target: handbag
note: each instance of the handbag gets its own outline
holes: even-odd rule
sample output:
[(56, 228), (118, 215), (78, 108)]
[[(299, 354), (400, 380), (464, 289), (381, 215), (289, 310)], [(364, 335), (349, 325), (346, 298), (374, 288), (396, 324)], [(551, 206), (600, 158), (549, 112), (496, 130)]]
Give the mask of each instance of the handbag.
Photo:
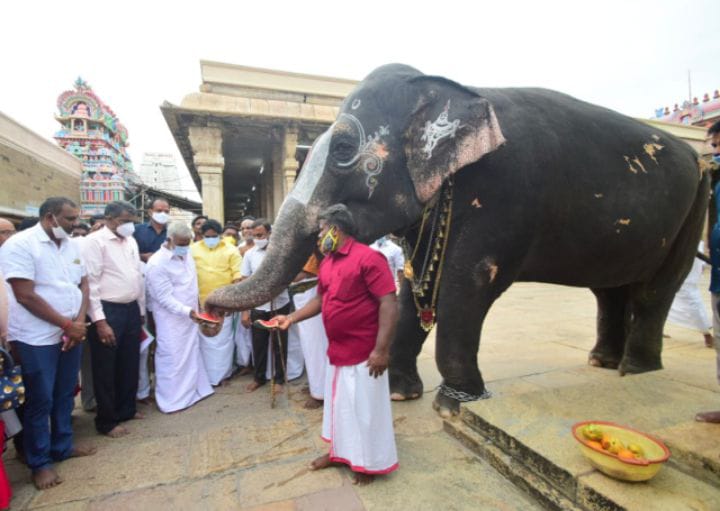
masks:
[(24, 403), (25, 399), (25, 388), (23, 382), (20, 365), (16, 365), (13, 358), (7, 350), (0, 348), (0, 356), (2, 359), (0, 381), (0, 411), (15, 409)]

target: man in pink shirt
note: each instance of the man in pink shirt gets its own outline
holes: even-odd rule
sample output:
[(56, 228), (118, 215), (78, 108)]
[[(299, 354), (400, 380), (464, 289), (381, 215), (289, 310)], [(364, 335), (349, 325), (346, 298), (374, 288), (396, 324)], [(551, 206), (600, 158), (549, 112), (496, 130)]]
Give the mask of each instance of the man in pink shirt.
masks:
[(329, 453), (313, 461), (310, 468), (316, 470), (336, 464), (347, 464), (355, 474), (355, 484), (369, 484), (376, 474), (384, 474), (394, 471), (398, 466), (393, 426), (387, 369), (390, 341), (394, 333), (398, 313), (394, 279), (384, 256), (352, 238), (356, 229), (350, 210), (338, 203), (321, 213), (320, 249), (326, 255), (319, 268), (317, 296), (296, 312), (286, 316), (277, 316), (280, 329), (287, 329), (291, 324), (314, 316), (321, 312), (329, 343), (328, 352), (329, 364), (326, 376), (322, 438), (330, 444)]
[(138, 246), (133, 236), (136, 211), (132, 204), (124, 201), (116, 201), (107, 205), (105, 211), (106, 220), (103, 228), (87, 236), (83, 253), (87, 268), (89, 288), (89, 315), (94, 325), (88, 332), (90, 345), (94, 392), (97, 404), (97, 413), (95, 421), (97, 431), (114, 438), (125, 435), (129, 431), (120, 423), (136, 418), (144, 418), (136, 409), (136, 395), (138, 383), (140, 334), (145, 312), (145, 292)]

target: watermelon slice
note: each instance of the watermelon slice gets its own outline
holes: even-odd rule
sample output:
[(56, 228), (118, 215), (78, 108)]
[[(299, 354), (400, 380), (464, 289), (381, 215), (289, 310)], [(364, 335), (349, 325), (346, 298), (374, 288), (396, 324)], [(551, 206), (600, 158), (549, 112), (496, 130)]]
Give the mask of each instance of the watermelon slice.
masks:
[(279, 323), (278, 320), (274, 319), (275, 320), (256, 320), (253, 324), (257, 327), (268, 330), (272, 330), (278, 328)]
[(207, 313), (200, 313), (196, 315), (200, 320), (205, 322), (217, 324), (220, 323), (220, 318)]

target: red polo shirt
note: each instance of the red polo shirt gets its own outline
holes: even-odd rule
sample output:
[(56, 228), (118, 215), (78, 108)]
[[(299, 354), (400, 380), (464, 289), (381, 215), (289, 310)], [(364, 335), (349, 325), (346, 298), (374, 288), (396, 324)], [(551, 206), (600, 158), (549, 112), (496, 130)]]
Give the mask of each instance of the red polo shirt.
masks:
[(322, 317), (329, 342), (328, 355), (331, 364), (338, 366), (355, 365), (367, 360), (376, 343), (378, 330), (379, 310), (379, 299), (383, 296), (395, 292), (395, 283), (385, 258), (382, 254), (351, 238), (347, 238), (343, 245), (335, 252), (325, 257), (320, 265), (318, 279), (318, 292), (322, 297)]

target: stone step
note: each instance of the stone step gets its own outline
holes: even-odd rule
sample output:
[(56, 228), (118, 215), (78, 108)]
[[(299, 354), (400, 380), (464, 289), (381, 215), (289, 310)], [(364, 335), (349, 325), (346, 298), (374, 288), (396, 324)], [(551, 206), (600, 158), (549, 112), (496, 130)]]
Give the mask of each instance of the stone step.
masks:
[[(720, 509), (720, 480), (718, 473), (720, 458), (720, 430), (717, 426), (695, 423), (692, 418), (698, 409), (712, 409), (718, 406), (718, 393), (668, 379), (660, 372), (602, 381), (601, 388), (589, 383), (485, 400), (463, 405), (460, 420), (446, 421), (445, 429), (488, 461), (511, 480), (553, 509), (574, 509), (601, 510), (614, 509), (643, 510)], [(571, 424), (583, 420), (605, 420), (627, 425), (654, 435), (667, 442), (672, 454), (671, 463), (666, 464), (655, 478), (645, 483), (627, 483), (614, 480), (594, 470), (581, 454), (570, 432)]]

